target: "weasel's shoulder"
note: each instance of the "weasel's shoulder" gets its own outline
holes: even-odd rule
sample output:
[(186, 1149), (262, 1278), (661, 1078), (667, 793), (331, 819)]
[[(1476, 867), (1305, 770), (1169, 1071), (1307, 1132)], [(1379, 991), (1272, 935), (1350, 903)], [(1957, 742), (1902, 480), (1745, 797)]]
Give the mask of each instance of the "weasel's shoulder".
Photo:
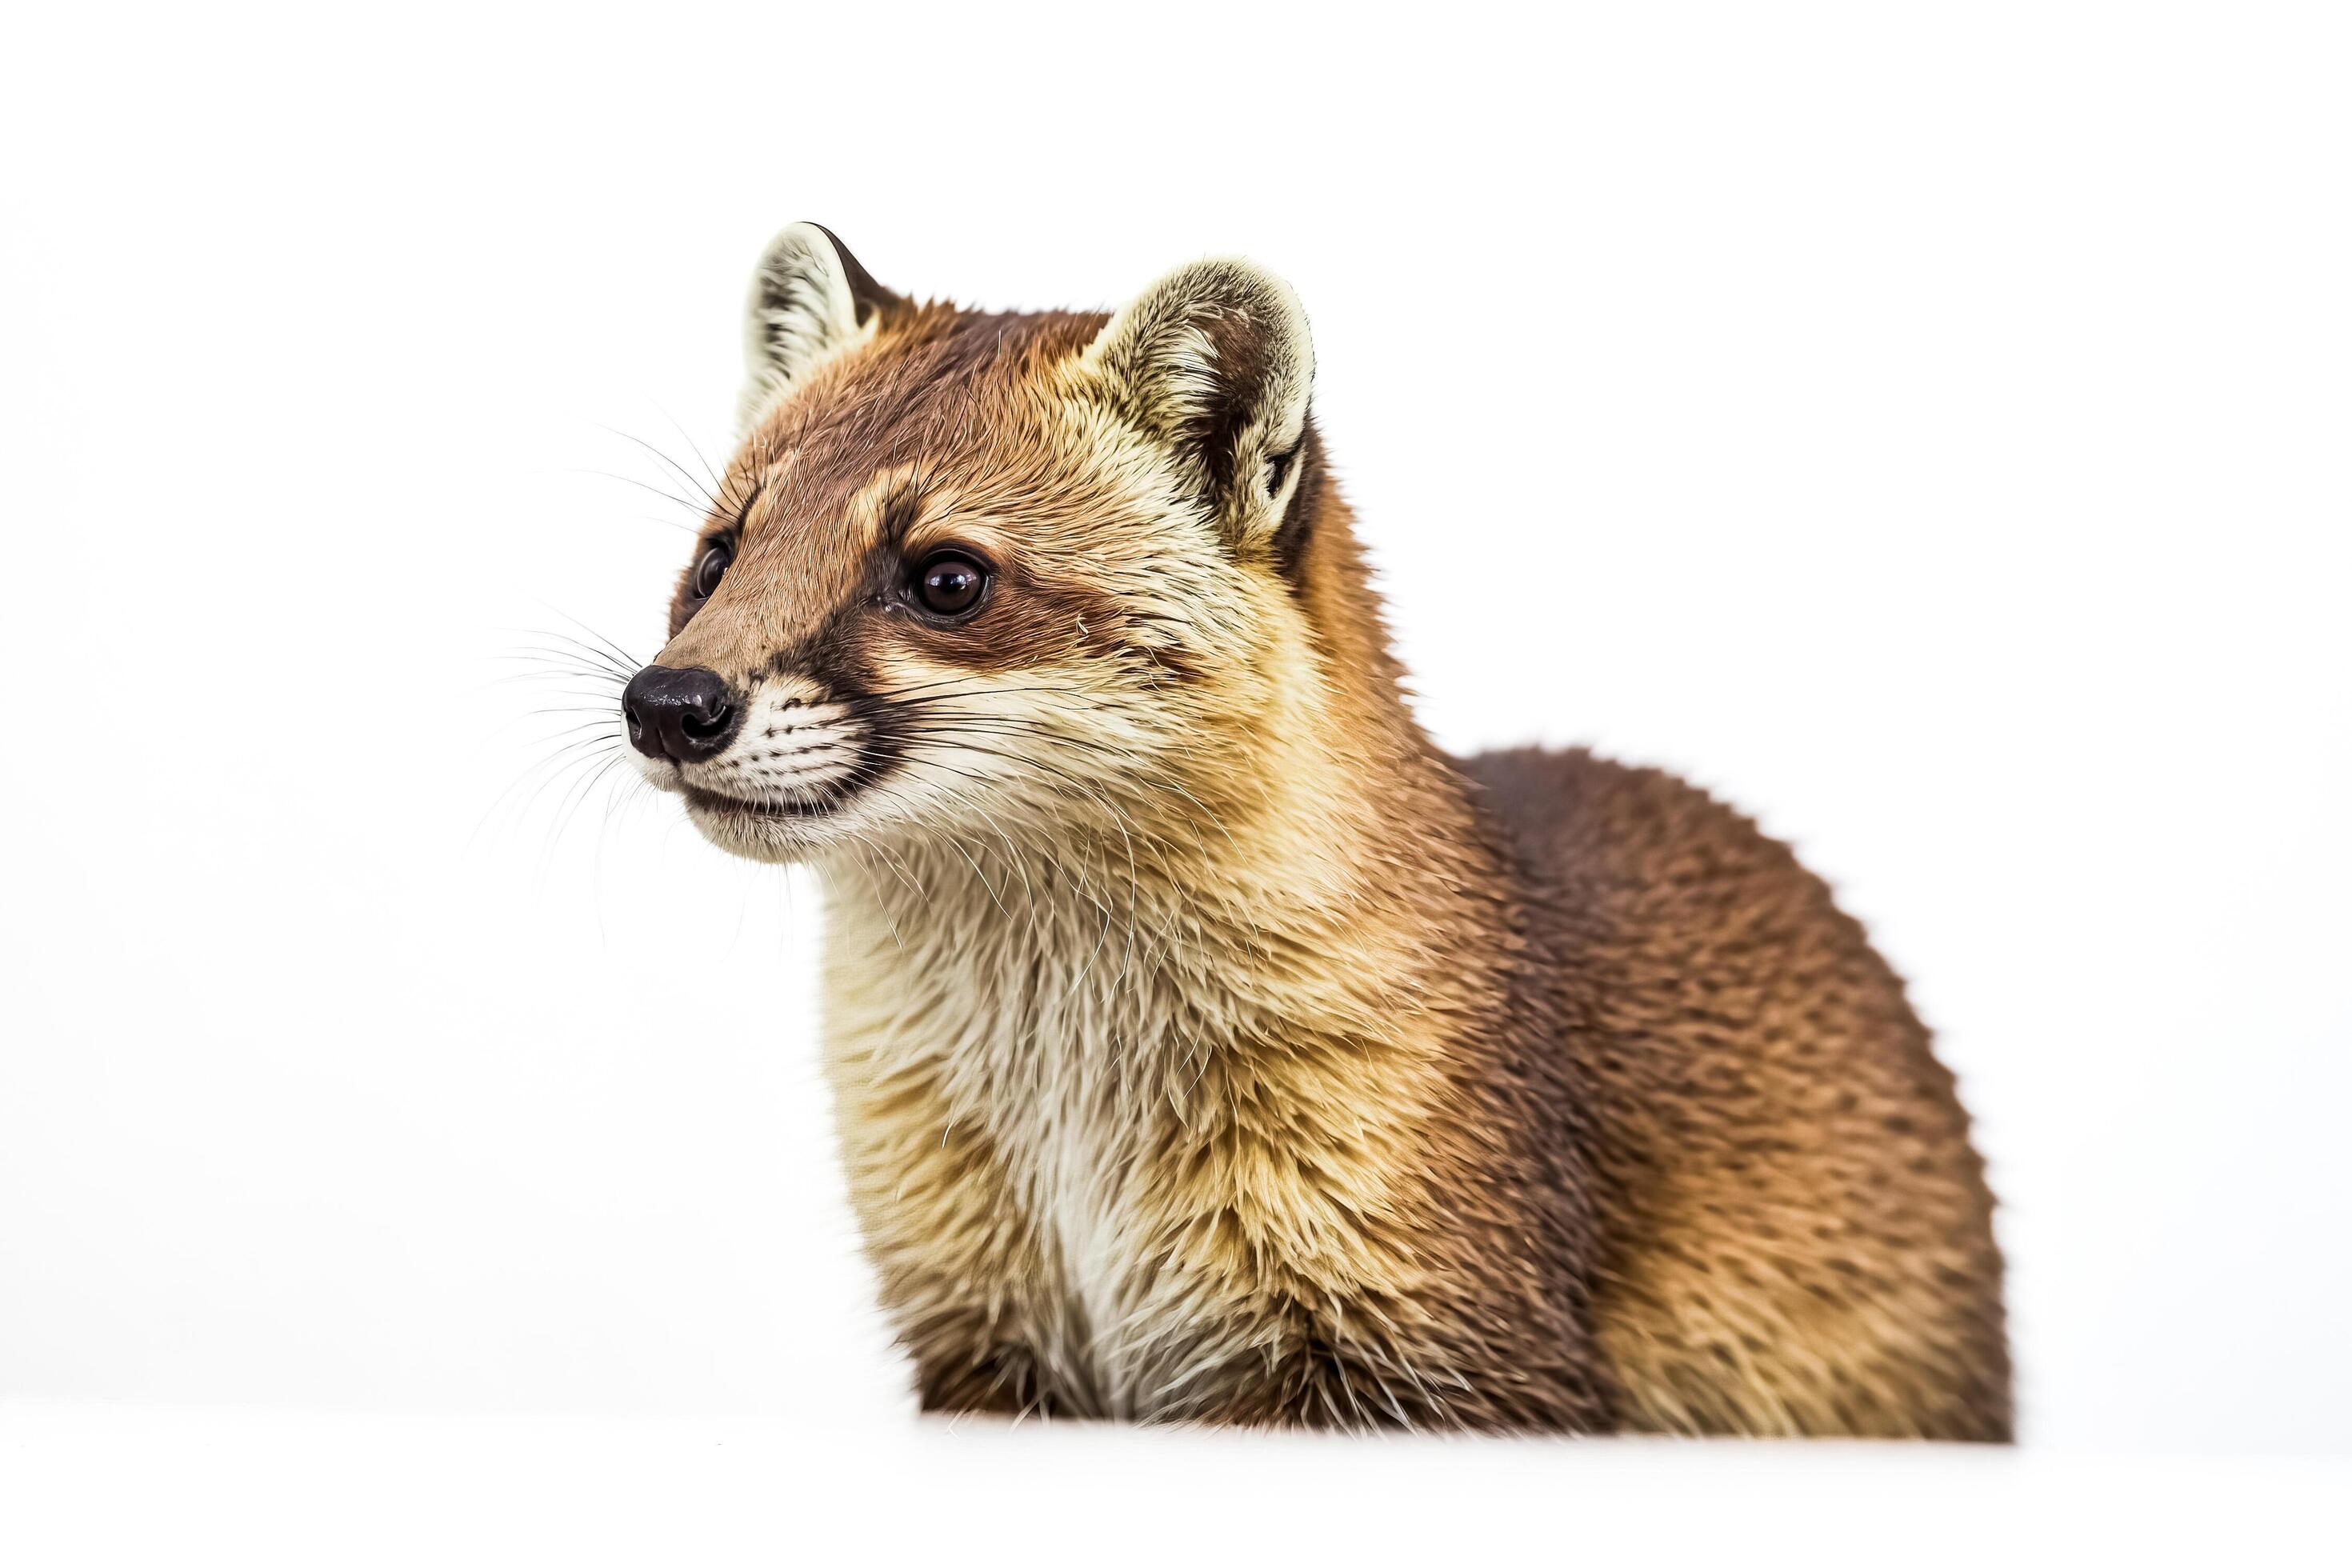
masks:
[(1599, 891), (1632, 878), (1654, 887), (1719, 882), (1727, 878), (1795, 878), (1812, 884), (1787, 847), (1763, 834), (1751, 819), (1688, 782), (1660, 769), (1630, 765), (1598, 757), (1584, 748), (1559, 751), (1526, 747), (1482, 752), (1456, 763), (1475, 786), (1475, 796), (1529, 868), (1574, 889)]
[(1531, 885), (1577, 935), (1687, 973), (1693, 984), (1707, 979), (1688, 967), (1703, 954), (1719, 981), (1782, 988), (1795, 976), (1838, 971), (1867, 991), (1884, 994), (1896, 985), (1859, 924), (1839, 909), (1828, 886), (1802, 866), (1790, 847), (1766, 835), (1748, 816), (1674, 773), (1597, 758), (1588, 751), (1521, 748), (1480, 753), (1457, 764), (1475, 785), (1474, 794)]

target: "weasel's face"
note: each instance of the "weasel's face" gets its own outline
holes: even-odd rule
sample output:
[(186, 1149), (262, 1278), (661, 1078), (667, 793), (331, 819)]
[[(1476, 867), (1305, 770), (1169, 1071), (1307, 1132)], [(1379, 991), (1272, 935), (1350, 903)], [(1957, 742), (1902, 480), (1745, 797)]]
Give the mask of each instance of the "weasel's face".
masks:
[(720, 847), (761, 859), (798, 859), (906, 832), (995, 835), (1089, 819), (1108, 825), (1169, 791), (1191, 797), (1208, 737), (1269, 710), (1275, 654), (1296, 632), (1297, 610), (1282, 572), (1283, 528), (1306, 466), (1304, 325), (1279, 283), (1230, 263), (1180, 271), (1116, 316), (983, 316), (910, 304), (881, 292), (823, 231), (797, 225), (772, 247), (753, 290), (748, 432), (676, 588), (667, 647), (628, 684), (623, 715), (646, 777), (681, 796), (698, 827)]

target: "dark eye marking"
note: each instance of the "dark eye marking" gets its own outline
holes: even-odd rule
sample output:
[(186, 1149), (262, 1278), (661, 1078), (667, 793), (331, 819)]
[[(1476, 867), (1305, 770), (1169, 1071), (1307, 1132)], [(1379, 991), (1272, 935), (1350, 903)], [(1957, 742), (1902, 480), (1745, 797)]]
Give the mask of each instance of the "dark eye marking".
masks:
[(1299, 456), (1305, 443), (1304, 431), (1287, 450), (1274, 455), (1267, 459), (1265, 483), (1266, 494), (1269, 499), (1278, 495), (1292, 466)]
[(922, 496), (914, 489), (902, 489), (892, 495), (881, 510), (878, 540), (886, 545), (897, 546), (922, 516)]
[(705, 540), (698, 547), (672, 606), (670, 635), (675, 637), (715, 592), (735, 555), (736, 545), (751, 510), (764, 491), (764, 483), (755, 484), (726, 527)]
[(986, 597), (994, 574), (971, 552), (950, 547), (933, 552), (914, 564), (908, 577), (907, 593), (914, 604), (930, 616), (944, 620), (961, 620), (975, 613)]

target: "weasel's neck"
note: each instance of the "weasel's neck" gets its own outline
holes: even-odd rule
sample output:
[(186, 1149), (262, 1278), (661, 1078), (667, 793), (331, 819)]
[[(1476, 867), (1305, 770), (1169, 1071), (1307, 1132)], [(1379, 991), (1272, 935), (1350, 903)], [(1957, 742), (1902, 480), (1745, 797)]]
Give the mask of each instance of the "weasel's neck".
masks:
[(1249, 799), (1220, 802), (1176, 789), (1106, 824), (1050, 837), (1009, 823), (950, 837), (910, 835), (859, 846), (826, 866), (832, 993), (853, 997), (864, 1028), (895, 1010), (908, 1051), (986, 1050), (1018, 1077), (1103, 1065), (1129, 1089), (1171, 1097), (1213, 1058), (1235, 1069), (1255, 1053), (1442, 1053), (1498, 983), (1511, 943), (1499, 867), (1478, 832), (1464, 784), (1399, 710), (1397, 727), (1377, 739), (1293, 731), (1283, 756), (1253, 761)]

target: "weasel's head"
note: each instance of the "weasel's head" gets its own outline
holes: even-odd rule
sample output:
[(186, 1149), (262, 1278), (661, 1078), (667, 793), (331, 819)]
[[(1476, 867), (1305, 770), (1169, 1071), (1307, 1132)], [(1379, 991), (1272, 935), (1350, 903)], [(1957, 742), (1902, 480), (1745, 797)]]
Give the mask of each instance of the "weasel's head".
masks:
[(1282, 281), (1242, 261), (1202, 261), (1175, 270), (1115, 313), (984, 314), (911, 301), (881, 288), (825, 229), (797, 224), (773, 240), (756, 271), (749, 306), (742, 438), (671, 600), (668, 645), (627, 687), (624, 720), (646, 778), (682, 797), (698, 827), (720, 847), (761, 859), (799, 859), (898, 835), (982, 834), (1130, 819), (1137, 811), (1249, 787), (1254, 742), (1276, 731), (1318, 680), (1299, 573), (1323, 480), (1307, 419), (1313, 359), (1304, 313)]

